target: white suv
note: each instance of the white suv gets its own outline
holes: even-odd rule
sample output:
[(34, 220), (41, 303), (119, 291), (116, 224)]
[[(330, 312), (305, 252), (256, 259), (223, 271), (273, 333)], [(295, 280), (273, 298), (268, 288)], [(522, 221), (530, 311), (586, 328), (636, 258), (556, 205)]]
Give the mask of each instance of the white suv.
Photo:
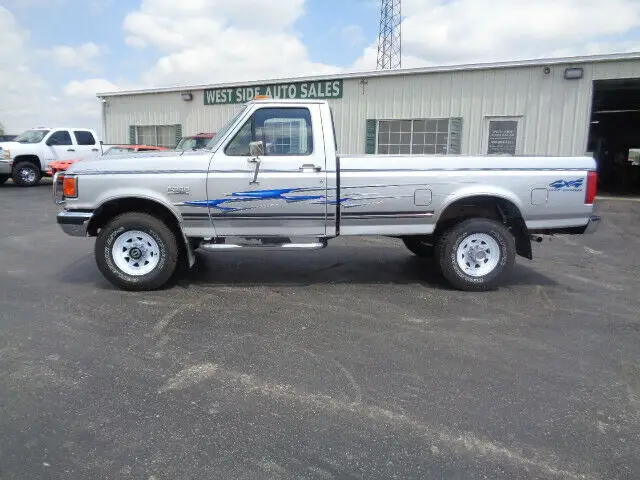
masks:
[(23, 133), (10, 142), (0, 142), (0, 185), (11, 177), (15, 184), (22, 186), (33, 186), (38, 184), (42, 176), (47, 172), (49, 163), (54, 161), (67, 160), (77, 161), (98, 158), (101, 154), (101, 146), (94, 131), (89, 129), (79, 128), (36, 128)]

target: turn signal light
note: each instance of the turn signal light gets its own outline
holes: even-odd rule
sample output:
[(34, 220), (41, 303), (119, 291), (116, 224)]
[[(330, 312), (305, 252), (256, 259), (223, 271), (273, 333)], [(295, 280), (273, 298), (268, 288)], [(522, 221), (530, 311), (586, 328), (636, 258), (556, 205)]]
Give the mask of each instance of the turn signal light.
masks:
[(598, 175), (596, 171), (589, 171), (587, 177), (587, 184), (585, 196), (585, 203), (590, 205), (594, 203), (597, 192)]
[(73, 176), (65, 176), (63, 179), (63, 187), (62, 189), (64, 198), (76, 198), (78, 193), (77, 184), (77, 177)]

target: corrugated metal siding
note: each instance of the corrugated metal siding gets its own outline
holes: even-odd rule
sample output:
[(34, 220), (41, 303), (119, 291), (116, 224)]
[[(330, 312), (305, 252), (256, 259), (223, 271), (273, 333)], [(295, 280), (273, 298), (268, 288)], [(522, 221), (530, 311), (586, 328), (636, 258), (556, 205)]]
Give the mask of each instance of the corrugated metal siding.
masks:
[[(565, 67), (577, 65), (552, 65), (550, 75), (544, 75), (542, 66), (405, 75), (389, 77), (369, 77), (364, 84), (358, 79), (345, 79), (343, 98), (329, 101), (333, 108), (340, 153), (365, 153), (366, 119), (437, 118), (463, 117), (462, 154), (482, 154), (486, 148), (487, 117), (503, 116), (520, 117), (519, 153), (530, 155), (583, 155), (586, 150), (593, 81), (603, 79), (640, 78), (640, 59), (584, 64), (584, 78), (580, 80), (564, 80)], [(201, 132), (217, 131), (239, 107), (238, 105), (204, 106), (203, 91), (193, 91), (193, 100), (185, 103), (178, 92), (111, 97), (107, 97), (106, 116), (106, 143), (127, 143), (129, 125), (157, 125), (182, 124), (185, 135)]]

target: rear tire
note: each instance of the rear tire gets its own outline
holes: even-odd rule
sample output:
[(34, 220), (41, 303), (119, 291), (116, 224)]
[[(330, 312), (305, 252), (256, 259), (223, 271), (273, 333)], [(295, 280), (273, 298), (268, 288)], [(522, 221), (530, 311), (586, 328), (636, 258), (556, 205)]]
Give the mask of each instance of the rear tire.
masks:
[(127, 213), (115, 217), (100, 231), (95, 246), (95, 254), (98, 267), (107, 280), (120, 289), (132, 291), (146, 291), (160, 288), (169, 282), (177, 268), (180, 249), (174, 232), (161, 220), (151, 215), (143, 213)]
[(478, 218), (463, 221), (452, 227), (441, 236), (436, 247), (436, 257), (438, 261), (443, 275), (455, 288), (466, 291), (486, 291), (495, 289), (504, 282), (514, 265), (516, 252), (515, 239), (509, 230), (502, 224), (493, 220)]
[(435, 248), (433, 244), (429, 241), (431, 237), (421, 236), (409, 236), (402, 238), (404, 245), (414, 254), (419, 257), (424, 258), (433, 258)]
[(41, 177), (41, 172), (39, 167), (30, 162), (22, 161), (13, 166), (12, 176), (13, 182), (17, 185), (27, 187), (32, 187), (39, 184)]
[(0, 185), (3, 185), (10, 177), (9, 175), (0, 175)]

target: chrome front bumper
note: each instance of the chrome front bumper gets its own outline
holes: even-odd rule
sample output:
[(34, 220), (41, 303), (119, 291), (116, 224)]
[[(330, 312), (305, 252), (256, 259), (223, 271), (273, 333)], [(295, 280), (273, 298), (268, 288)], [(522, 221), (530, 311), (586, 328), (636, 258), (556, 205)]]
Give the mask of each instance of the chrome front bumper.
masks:
[(599, 226), (601, 219), (601, 217), (596, 215), (592, 215), (594, 216), (591, 216), (589, 221), (585, 229), (584, 234), (592, 234), (596, 232)]
[(77, 212), (64, 210), (57, 214), (57, 222), (65, 233), (71, 236), (83, 237), (87, 236), (87, 230), (89, 222), (93, 216), (93, 213), (89, 212)]

